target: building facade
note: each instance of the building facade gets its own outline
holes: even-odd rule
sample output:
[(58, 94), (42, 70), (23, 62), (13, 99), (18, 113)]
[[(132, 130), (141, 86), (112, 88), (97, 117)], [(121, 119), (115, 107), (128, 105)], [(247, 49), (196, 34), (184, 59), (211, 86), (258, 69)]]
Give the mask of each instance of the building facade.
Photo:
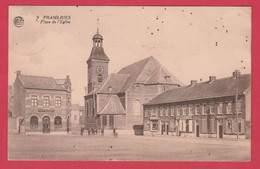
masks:
[(146, 131), (153, 132), (160, 134), (169, 134), (186, 137), (209, 137), (220, 138), (237, 137), (237, 133), (239, 133), (239, 138), (251, 138), (251, 75), (249, 74), (241, 75), (239, 71), (234, 71), (232, 77), (218, 79), (214, 76), (210, 76), (207, 82), (198, 83), (195, 81), (191, 81), (191, 84), (180, 88), (167, 91), (156, 97), (148, 103), (144, 105), (144, 127)]
[(133, 125), (139, 124), (143, 124), (143, 109), (142, 104), (146, 103), (159, 94), (169, 89), (176, 88), (182, 85), (180, 81), (163, 67), (155, 58), (151, 57), (146, 58), (123, 68), (117, 73), (108, 74), (109, 59), (105, 53), (103, 47), (103, 38), (98, 32), (93, 38), (93, 47), (90, 56), (87, 61), (88, 71), (88, 92), (85, 97), (85, 104), (86, 128), (92, 127), (103, 128), (133, 129)]
[(38, 132), (42, 133), (59, 132), (68, 132), (70, 129), (70, 116), (71, 112), (70, 108), (71, 104), (71, 82), (69, 76), (66, 77), (66, 79), (55, 79), (51, 77), (36, 76), (24, 75), (21, 74), (21, 71), (17, 71), (17, 75), (16, 79), (14, 83), (14, 100), (13, 117), (17, 117), (18, 121), (18, 125), (17, 126), (20, 133)]
[(12, 117), (13, 107), (13, 87), (9, 85), (8, 88), (8, 117)]

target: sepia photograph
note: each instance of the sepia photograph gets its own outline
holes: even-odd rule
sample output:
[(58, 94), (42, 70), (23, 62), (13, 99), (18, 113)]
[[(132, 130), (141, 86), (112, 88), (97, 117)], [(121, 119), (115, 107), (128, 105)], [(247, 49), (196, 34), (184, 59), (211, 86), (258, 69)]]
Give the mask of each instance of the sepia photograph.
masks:
[(251, 19), (251, 6), (226, 7), (188, 6), (14, 6), (9, 6), (8, 23), (8, 113), (8, 160), (13, 161), (201, 161), (224, 161), (251, 162)]

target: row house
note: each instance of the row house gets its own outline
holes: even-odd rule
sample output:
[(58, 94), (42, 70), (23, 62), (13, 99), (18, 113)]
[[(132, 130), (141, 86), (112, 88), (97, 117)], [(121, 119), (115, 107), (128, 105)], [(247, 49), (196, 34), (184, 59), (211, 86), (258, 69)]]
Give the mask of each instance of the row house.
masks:
[(61, 132), (69, 132), (70, 128), (71, 100), (71, 82), (69, 76), (66, 77), (66, 79), (55, 79), (52, 77), (35, 76), (27, 75), (22, 75), (21, 71), (17, 71), (17, 75), (16, 79), (14, 83), (14, 96), (13, 117), (17, 117), (17, 126), (19, 133), (40, 132), (40, 133)]
[(170, 134), (187, 137), (214, 137), (218, 138), (235, 137), (239, 133), (241, 139), (242, 137), (251, 138), (251, 75), (247, 74), (241, 75), (240, 71), (234, 71), (232, 77), (218, 79), (214, 76), (209, 76), (209, 81), (198, 83), (192, 80), (190, 85), (175, 89), (169, 90), (159, 95), (146, 104), (144, 104), (144, 127), (145, 131), (155, 132), (162, 134)]

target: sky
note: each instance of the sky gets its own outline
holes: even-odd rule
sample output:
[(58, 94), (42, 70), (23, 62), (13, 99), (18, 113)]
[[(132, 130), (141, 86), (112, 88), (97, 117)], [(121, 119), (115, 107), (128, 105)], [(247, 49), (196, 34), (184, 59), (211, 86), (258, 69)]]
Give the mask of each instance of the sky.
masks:
[[(84, 105), (85, 86), (87, 86), (87, 66), (86, 61), (90, 55), (93, 44), (92, 39), (99, 26), (99, 33), (104, 37), (103, 44), (106, 55), (110, 58), (109, 69), (109, 73), (117, 73), (121, 68), (145, 58), (152, 56), (157, 60), (168, 70), (187, 86), (191, 80), (207, 81), (210, 75), (219, 78), (231, 76), (233, 71), (236, 69), (240, 70), (242, 74), (251, 73), (251, 7), (186, 7), (181, 6), (175, 7), (163, 6), (151, 7), (145, 6), (131, 7), (123, 6), (119, 7), (103, 6), (9, 6), (9, 55), (8, 82), (11, 86), (15, 79), (17, 70), (21, 70), (22, 74), (29, 75), (50, 76), (56, 79), (63, 79), (69, 74), (72, 82), (72, 103)], [(58, 19), (48, 19), (52, 16), (70, 16), (65, 24), (51, 22)], [(21, 16), (24, 20), (24, 24), (20, 27), (14, 26), (14, 17)], [(45, 23), (48, 21), (52, 23)]]

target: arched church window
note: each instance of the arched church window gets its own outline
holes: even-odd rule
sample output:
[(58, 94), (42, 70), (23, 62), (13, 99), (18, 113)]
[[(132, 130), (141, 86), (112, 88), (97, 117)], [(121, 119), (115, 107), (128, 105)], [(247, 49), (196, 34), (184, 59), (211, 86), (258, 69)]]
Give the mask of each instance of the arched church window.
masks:
[(101, 74), (99, 74), (98, 77), (98, 82), (102, 82), (103, 80), (103, 78)]
[(31, 129), (35, 129), (38, 128), (38, 117), (34, 116), (33, 115), (30, 119), (30, 127)]

